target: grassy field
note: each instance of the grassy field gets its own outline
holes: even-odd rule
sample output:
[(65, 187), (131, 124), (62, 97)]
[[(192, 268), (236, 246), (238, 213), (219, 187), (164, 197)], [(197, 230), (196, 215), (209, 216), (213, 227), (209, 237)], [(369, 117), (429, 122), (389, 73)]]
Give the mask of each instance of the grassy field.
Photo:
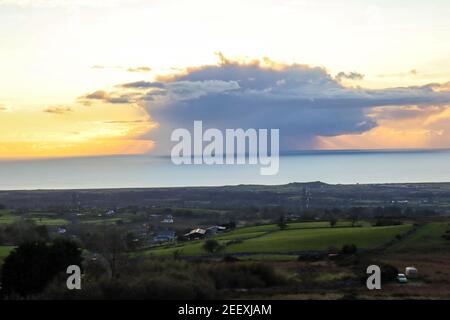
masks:
[(3, 209), (1, 210), (0, 211), (0, 224), (10, 224), (14, 222), (15, 221), (17, 217), (12, 214), (11, 212), (12, 211), (7, 209)]
[[(342, 223), (340, 227), (331, 228), (326, 226), (324, 222), (300, 223), (289, 224), (286, 229), (280, 230), (278, 226), (274, 225), (257, 226), (255, 227), (241, 228), (234, 231), (213, 237), (224, 245), (224, 249), (221, 253), (239, 254), (246, 253), (253, 253), (258, 254), (265, 253), (269, 255), (274, 254), (292, 254), (304, 251), (313, 250), (326, 250), (332, 246), (339, 248), (346, 244), (354, 244), (359, 248), (369, 249), (380, 246), (387, 242), (399, 234), (403, 234), (412, 228), (412, 225), (408, 224), (396, 226), (378, 227), (347, 227), (348, 224)], [(171, 246), (160, 247), (148, 250), (143, 253), (147, 254), (156, 255), (169, 255), (177, 252), (181, 255), (188, 256), (196, 256), (205, 255), (205, 251), (202, 248), (204, 241), (192, 241), (187, 243)]]
[(102, 225), (104, 224), (109, 225), (114, 224), (121, 220), (124, 222), (130, 221), (128, 219), (124, 218), (116, 217), (118, 218), (104, 218), (92, 219), (80, 220), (81, 223), (95, 225)]
[(0, 265), (3, 263), (4, 257), (5, 259), (14, 248), (13, 246), (0, 246)]
[(69, 224), (69, 221), (64, 219), (58, 218), (31, 218), (27, 220), (31, 220), (33, 221), (38, 225), (56, 226), (65, 225)]
[(418, 229), (417, 232), (398, 243), (393, 246), (388, 250), (391, 252), (406, 251), (419, 251), (436, 250), (444, 248), (450, 248), (450, 241), (443, 239), (442, 236), (449, 227), (449, 222), (434, 222), (426, 224)]
[(9, 224), (14, 223), (17, 219), (17, 217), (13, 215), (9, 214), (4, 214), (0, 216), (0, 224)]
[[(56, 217), (49, 215), (48, 216), (40, 214), (37, 217), (34, 213), (29, 215), (25, 215), (22, 217), (26, 220), (34, 221), (38, 225), (56, 226), (69, 224), (68, 220)], [(22, 216), (15, 215), (9, 210), (0, 210), (0, 224), (11, 224), (20, 220)]]

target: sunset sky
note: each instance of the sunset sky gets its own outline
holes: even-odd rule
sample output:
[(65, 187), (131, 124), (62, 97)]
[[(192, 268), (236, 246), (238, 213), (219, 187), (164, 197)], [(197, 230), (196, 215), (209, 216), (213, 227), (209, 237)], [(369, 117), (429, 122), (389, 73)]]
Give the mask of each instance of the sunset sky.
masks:
[(323, 149), (446, 148), (450, 148), (450, 0), (362, 0), (220, 1), (124, 0), (102, 1), (74, 0), (0, 0), (0, 158), (25, 158), (144, 153), (167, 151), (169, 133), (176, 127), (191, 127), (193, 120), (202, 120), (212, 128), (280, 128), (281, 144), (283, 150)]

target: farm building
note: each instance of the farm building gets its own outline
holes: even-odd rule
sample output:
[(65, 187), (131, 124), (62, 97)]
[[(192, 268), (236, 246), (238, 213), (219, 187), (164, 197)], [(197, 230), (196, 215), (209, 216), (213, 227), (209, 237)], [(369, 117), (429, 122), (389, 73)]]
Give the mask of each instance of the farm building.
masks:
[(63, 227), (58, 227), (57, 232), (59, 234), (65, 234), (67, 231), (67, 229)]
[(153, 239), (154, 242), (168, 242), (173, 241), (176, 239), (175, 232), (170, 230), (166, 230), (164, 231), (160, 231)]
[(414, 267), (406, 267), (405, 269), (405, 273), (407, 277), (412, 278), (416, 278), (418, 276), (418, 272), (416, 268)]
[(213, 226), (206, 229), (206, 235), (214, 235), (218, 233), (226, 230), (226, 227), (220, 226)]
[(165, 223), (172, 224), (174, 221), (174, 219), (172, 215), (168, 215), (160, 222)]
[(206, 231), (205, 229), (197, 228), (192, 230), (188, 233), (184, 235), (187, 239), (191, 240), (204, 238), (206, 235)]

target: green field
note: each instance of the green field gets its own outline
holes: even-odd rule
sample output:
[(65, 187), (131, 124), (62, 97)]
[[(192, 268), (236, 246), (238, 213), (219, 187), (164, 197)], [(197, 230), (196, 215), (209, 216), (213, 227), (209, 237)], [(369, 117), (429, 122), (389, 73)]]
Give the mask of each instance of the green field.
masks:
[(57, 226), (70, 224), (69, 223), (69, 221), (64, 219), (58, 218), (30, 218), (26, 220), (31, 220), (35, 222), (38, 225)]
[(98, 225), (104, 225), (102, 224), (109, 225), (114, 224), (121, 220), (124, 222), (128, 222), (130, 220), (125, 218), (115, 217), (117, 218), (105, 218), (91, 219), (81, 220), (80, 222), (85, 224)]
[(9, 214), (4, 214), (0, 216), (0, 224), (9, 224), (14, 223), (17, 219), (17, 217), (13, 215)]
[(400, 251), (420, 251), (435, 250), (443, 248), (450, 248), (450, 241), (443, 239), (442, 236), (449, 227), (448, 222), (432, 222), (418, 228), (417, 232), (398, 243), (390, 248), (389, 251), (395, 252)]
[(4, 259), (5, 259), (14, 248), (13, 246), (0, 246), (0, 264), (2, 264)]
[(13, 215), (9, 209), (3, 209), (1, 210), (0, 211), (0, 224), (10, 224), (14, 222), (17, 218), (17, 217)]
[[(380, 246), (387, 242), (399, 234), (403, 234), (412, 228), (412, 225), (408, 224), (396, 226), (378, 227), (347, 227), (347, 223), (341, 223), (341, 227), (330, 228), (325, 222), (310, 222), (306, 223), (299, 223), (289, 224), (287, 229), (281, 230), (275, 225), (268, 225), (244, 228), (241, 228), (231, 232), (212, 237), (224, 245), (224, 250), (220, 253), (240, 254), (244, 253), (255, 254), (265, 253), (269, 255), (272, 254), (295, 254), (303, 251), (314, 250), (322, 251), (327, 250), (330, 246), (340, 248), (345, 244), (354, 244), (359, 248), (369, 249)], [(159, 255), (167, 255), (174, 254), (177, 250), (179, 254), (186, 256), (198, 256), (206, 254), (202, 247), (204, 241), (192, 241), (187, 243), (173, 246), (159, 247), (145, 251), (144, 254)]]
[[(41, 214), (32, 214), (23, 216), (24, 220), (34, 221), (37, 225), (41, 225), (56, 226), (69, 224), (68, 220), (56, 217), (52, 217), (51, 215), (46, 216)], [(9, 210), (0, 210), (0, 224), (11, 224), (20, 220), (22, 216), (15, 215)]]

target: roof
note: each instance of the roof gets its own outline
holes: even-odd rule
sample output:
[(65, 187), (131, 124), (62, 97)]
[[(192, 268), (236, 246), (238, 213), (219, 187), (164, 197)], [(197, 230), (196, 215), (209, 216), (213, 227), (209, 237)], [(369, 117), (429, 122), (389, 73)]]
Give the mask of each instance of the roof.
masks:
[(219, 226), (210, 226), (212, 227), (208, 227), (207, 230), (214, 229), (221, 230), (225, 230), (226, 228), (227, 227)]
[(185, 236), (188, 236), (194, 234), (198, 234), (203, 235), (207, 232), (206, 231), (205, 229), (197, 228), (198, 229), (194, 229), (189, 232), (190, 233), (185, 234)]

